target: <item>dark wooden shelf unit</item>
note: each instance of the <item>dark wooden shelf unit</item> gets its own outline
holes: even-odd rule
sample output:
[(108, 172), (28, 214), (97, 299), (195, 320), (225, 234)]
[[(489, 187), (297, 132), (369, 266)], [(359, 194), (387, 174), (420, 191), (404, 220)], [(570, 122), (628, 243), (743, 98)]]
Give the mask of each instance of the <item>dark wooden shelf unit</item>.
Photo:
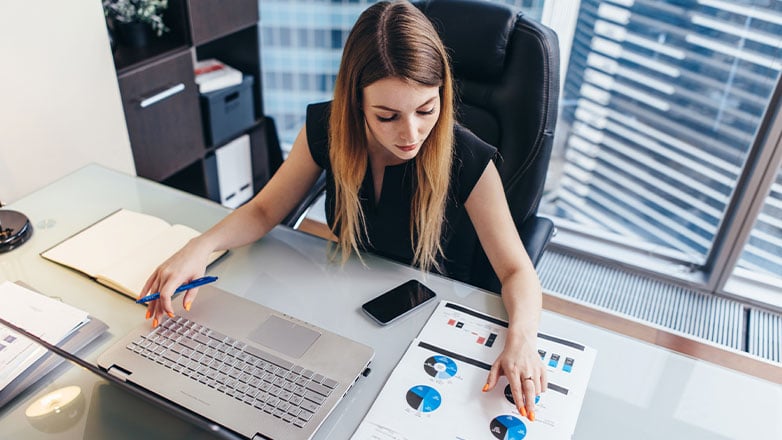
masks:
[(254, 123), (242, 133), (250, 136), (253, 186), (255, 192), (259, 191), (268, 180), (279, 162), (279, 146), (274, 137), (267, 133), (269, 125), (263, 111), (259, 16), (257, 0), (232, 0), (229, 7), (224, 0), (170, 0), (164, 23), (172, 30), (143, 48), (116, 47), (114, 58), (133, 155), (138, 175), (205, 197), (215, 193), (215, 179), (209, 177), (204, 160), (229, 140), (217, 145), (209, 145), (206, 137), (198, 90), (194, 77), (193, 61), (214, 58), (253, 76), (252, 97), (254, 108)]

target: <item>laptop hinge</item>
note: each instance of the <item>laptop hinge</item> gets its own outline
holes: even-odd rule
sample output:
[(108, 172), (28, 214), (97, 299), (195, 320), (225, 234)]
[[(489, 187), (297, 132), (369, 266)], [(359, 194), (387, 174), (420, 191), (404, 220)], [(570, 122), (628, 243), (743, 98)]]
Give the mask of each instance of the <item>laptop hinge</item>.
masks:
[(108, 369), (108, 373), (124, 382), (126, 382), (128, 377), (133, 373), (116, 366), (113, 366)]
[(253, 437), (253, 439), (251, 440), (274, 440), (269, 437), (263, 436), (262, 434), (258, 433), (256, 433)]

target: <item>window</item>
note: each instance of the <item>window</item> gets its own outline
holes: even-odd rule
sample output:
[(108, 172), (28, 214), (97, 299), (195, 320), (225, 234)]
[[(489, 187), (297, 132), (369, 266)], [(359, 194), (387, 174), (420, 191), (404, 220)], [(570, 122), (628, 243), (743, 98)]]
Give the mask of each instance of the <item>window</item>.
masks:
[[(640, 2), (581, 0), (563, 87), (557, 136), (548, 195), (541, 210), (554, 218), (568, 241), (570, 233), (671, 262), (656, 267), (667, 276), (697, 283), (710, 290), (721, 291), (720, 275), (730, 261), (727, 252), (735, 244), (723, 241), (740, 238), (737, 225), (751, 212), (739, 209), (741, 195), (757, 191), (758, 181), (743, 174), (753, 148), (771, 148), (775, 142), (757, 143), (755, 138), (779, 78), (781, 63), (782, 3), (762, 1), (729, 2), (720, 0)], [(760, 272), (779, 272), (780, 228), (770, 217), (780, 194), (778, 190), (770, 195), (766, 210), (760, 216), (738, 267)]]
[(307, 104), (331, 99), (334, 83), (345, 38), (359, 14), (372, 2), (364, 0), (319, 1), (307, 0), (265, 0), (260, 3), (262, 36), (263, 93), (265, 110), (276, 122), (278, 133), (285, 149), (291, 144), (304, 123), (305, 113)]
[[(739, 235), (738, 244), (744, 243), (743, 247), (739, 248), (740, 254), (736, 265), (726, 283), (724, 290), (727, 294), (745, 298), (763, 304), (768, 304), (782, 310), (782, 296), (779, 288), (782, 284), (782, 168), (778, 167), (767, 192), (763, 190), (769, 185), (761, 181), (758, 187), (758, 197), (749, 198), (747, 211), (754, 212), (758, 206), (759, 210), (749, 231)], [(757, 180), (762, 180), (763, 170), (755, 173)], [(782, 148), (774, 152), (767, 152), (778, 155), (782, 154)], [(772, 159), (768, 161), (773, 164), (780, 161)], [(767, 169), (771, 175), (773, 170), (771, 165)], [(765, 158), (759, 162), (766, 162)], [(745, 234), (749, 237), (742, 238)]]
[(562, 172), (545, 210), (554, 215), (597, 234), (605, 232), (648, 249), (660, 248), (686, 262), (701, 266), (706, 262), (779, 71), (779, 26), (774, 34), (768, 33), (768, 24), (757, 18), (760, 7), (731, 7), (726, 3), (702, 1), (687, 7), (674, 6), (674, 2), (631, 3), (582, 0), (563, 90), (562, 123), (567, 129), (559, 132)]
[(759, 275), (779, 278), (782, 273), (782, 168), (777, 174), (768, 196), (751, 232), (749, 239), (738, 263), (738, 269), (745, 270)]

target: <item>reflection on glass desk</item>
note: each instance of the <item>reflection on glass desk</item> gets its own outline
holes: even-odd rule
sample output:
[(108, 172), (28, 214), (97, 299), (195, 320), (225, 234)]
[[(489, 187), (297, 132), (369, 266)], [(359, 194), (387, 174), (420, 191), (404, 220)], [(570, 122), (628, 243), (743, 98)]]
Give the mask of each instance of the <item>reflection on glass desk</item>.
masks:
[[(674, 439), (741, 439), (782, 438), (782, 386), (677, 353), (544, 310), (541, 321), (541, 332), (576, 340), (596, 349), (598, 354), (574, 438), (595, 439), (667, 438)], [(422, 280), (443, 298), (495, 315), (504, 316), (501, 298), (470, 286), (374, 257), (365, 258), (365, 265), (353, 258), (344, 267), (328, 261), (326, 241), (279, 226), (259, 242), (232, 251), (208, 270), (208, 275), (220, 276), (216, 286), (372, 346), (377, 351), (370, 376), (360, 379), (317, 433), (315, 439), (347, 439), (355, 430), (402, 354), (436, 306), (436, 302), (387, 327), (378, 326), (359, 311), (362, 303), (410, 278)], [(204, 230), (230, 212), (221, 206), (155, 183), (90, 165), (8, 206), (26, 214), (37, 229), (27, 244), (0, 257), (0, 280), (23, 281), (37, 290), (87, 311), (109, 325), (109, 333), (81, 355), (93, 363), (98, 355), (142, 320), (145, 308), (75, 272), (40, 258), (40, 252), (121, 206)], [(173, 439), (210, 438), (206, 434), (73, 366), (64, 365), (0, 410), (0, 439), (87, 439), (118, 438)], [(50, 421), (29, 419), (25, 412), (46, 394), (76, 385), (81, 393)]]

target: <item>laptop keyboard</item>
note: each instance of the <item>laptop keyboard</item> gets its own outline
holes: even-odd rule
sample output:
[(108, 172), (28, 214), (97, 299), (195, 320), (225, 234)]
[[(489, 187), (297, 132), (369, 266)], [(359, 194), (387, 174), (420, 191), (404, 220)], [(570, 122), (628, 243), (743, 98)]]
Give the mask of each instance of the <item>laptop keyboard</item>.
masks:
[(141, 336), (129, 344), (126, 348), (144, 357), (173, 370), (180, 374), (261, 410), (295, 426), (302, 428), (309, 422), (322, 404), (338, 385), (336, 381), (311, 371), (182, 317), (168, 319), (149, 334)]

